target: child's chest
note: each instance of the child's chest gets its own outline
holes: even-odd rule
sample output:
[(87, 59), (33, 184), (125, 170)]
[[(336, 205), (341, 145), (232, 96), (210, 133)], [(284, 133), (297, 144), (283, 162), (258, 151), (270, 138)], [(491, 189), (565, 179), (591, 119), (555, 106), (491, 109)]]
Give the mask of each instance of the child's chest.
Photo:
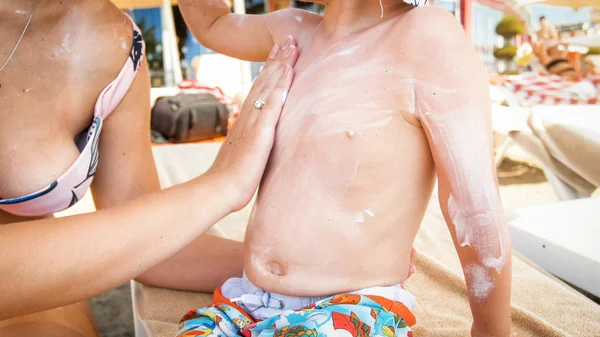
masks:
[(282, 113), (278, 130), (280, 138), (293, 135), (299, 138), (308, 140), (321, 138), (326, 135), (341, 133), (351, 134), (387, 125), (402, 111), (407, 109), (412, 98), (412, 87), (397, 71), (394, 65), (386, 56), (375, 51), (367, 44), (347, 42), (331, 48), (323, 52), (301, 49), (300, 57), (295, 67), (295, 77)]

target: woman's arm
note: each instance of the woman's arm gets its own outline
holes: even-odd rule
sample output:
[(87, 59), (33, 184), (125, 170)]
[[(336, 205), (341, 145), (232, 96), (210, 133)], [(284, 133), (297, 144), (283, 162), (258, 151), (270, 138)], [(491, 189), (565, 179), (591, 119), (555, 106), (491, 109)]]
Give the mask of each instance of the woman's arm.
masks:
[(183, 290), (205, 292), (211, 293), (220, 286), (228, 279), (234, 277), (241, 277), (243, 272), (243, 243), (236, 241), (208, 234), (203, 234), (183, 249), (136, 278), (136, 281), (152, 286)]
[[(147, 63), (143, 62), (134, 82), (126, 95), (119, 105), (104, 122), (99, 148), (99, 164), (92, 186), (92, 193), (97, 210), (104, 210), (124, 203), (137, 197), (160, 190), (159, 183), (152, 151), (150, 135), (150, 81)], [(204, 234), (172, 257), (137, 277), (138, 281), (148, 284), (184, 290), (211, 291), (227, 279), (242, 274), (242, 243)], [(201, 251), (206, 256), (210, 255), (210, 259), (197, 259)]]
[(321, 17), (319, 15), (298, 9), (288, 9), (262, 15), (243, 15), (231, 13), (229, 7), (221, 0), (184, 0), (179, 2), (182, 14), (188, 26), (201, 44), (219, 53), (243, 60), (261, 62), (265, 60), (269, 52), (274, 44), (283, 44), (286, 37), (290, 35), (299, 38), (303, 28), (308, 29), (318, 23)]
[(430, 29), (419, 30), (418, 41), (422, 42), (414, 48), (414, 55), (436, 55), (436, 58), (427, 58), (428, 62), (415, 61), (413, 69), (415, 75), (412, 84), (415, 101), (415, 112), (420, 120), (430, 145), (438, 176), (440, 205), (452, 237), (464, 271), (473, 320), (472, 336), (510, 336), (511, 247), (503, 209), (498, 189), (493, 155), (489, 92), (486, 72), (478, 56), (455, 18), (441, 9), (423, 8), (412, 12), (412, 19), (435, 23)]
[(293, 77), (293, 66), (298, 56), (295, 51), (285, 60), (280, 52), (276, 60), (270, 58), (248, 97), (260, 97), (269, 101), (262, 111), (253, 107), (251, 102), (244, 107), (209, 171), (188, 183), (141, 196), (125, 203), (93, 213), (56, 219), (50, 219), (0, 226), (0, 282), (3, 288), (0, 294), (0, 320), (69, 304), (97, 295), (141, 274), (184, 248), (224, 216), (243, 207), (249, 202), (257, 187), (265, 167), (274, 139), (274, 134), (285, 96)]
[(237, 197), (233, 191), (223, 193), (224, 182), (215, 177), (202, 176), (191, 183), (141, 197), (122, 205), (105, 210), (83, 215), (5, 225), (0, 227), (0, 283), (4, 287), (0, 297), (0, 320), (69, 304), (92, 297), (119, 285), (134, 277), (180, 250), (230, 211)]

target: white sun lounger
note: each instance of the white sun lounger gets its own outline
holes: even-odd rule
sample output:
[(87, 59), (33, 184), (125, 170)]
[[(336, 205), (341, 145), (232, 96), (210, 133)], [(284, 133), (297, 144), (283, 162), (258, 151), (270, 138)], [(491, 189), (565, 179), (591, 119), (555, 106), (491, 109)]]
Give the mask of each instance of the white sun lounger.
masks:
[(513, 153), (515, 144), (527, 153), (527, 157), (534, 158), (535, 164), (543, 169), (547, 178), (551, 183), (559, 200), (568, 200), (585, 197), (589, 197), (600, 184), (600, 107), (596, 105), (570, 105), (521, 107), (514, 94), (492, 86), (496, 91), (491, 91), (493, 97), (505, 93), (504, 101), (509, 107), (492, 104), (492, 126), (494, 135), (495, 155), (495, 161), (497, 168), (507, 155), (509, 147)]
[(492, 123), (492, 129), (494, 138), (495, 154), (495, 163), (498, 168), (506, 156), (508, 149), (515, 144), (509, 136), (510, 132), (515, 131), (527, 131), (529, 128), (527, 124), (527, 119), (531, 110), (521, 107), (509, 107), (497, 105), (492, 105), (491, 115)]
[(554, 189), (557, 196), (562, 202), (518, 209), (507, 217), (511, 234), (513, 248), (545, 270), (596, 296), (600, 296), (600, 250), (596, 241), (600, 236), (600, 198), (588, 198), (600, 184), (600, 109), (596, 106), (538, 106), (532, 108), (527, 122), (528, 130), (519, 125), (509, 132), (510, 138), (537, 160)]
[(220, 54), (204, 54), (195, 57), (192, 61), (196, 75), (196, 79), (200, 82), (211, 87), (220, 87), (226, 95), (230, 97), (241, 107), (251, 87), (251, 86), (245, 83), (245, 78), (244, 69), (248, 70), (246, 62)]
[(552, 184), (559, 199), (566, 200), (588, 197), (600, 186), (600, 110), (599, 106), (539, 106), (533, 107), (528, 122), (529, 130), (514, 130), (509, 133), (510, 138), (539, 161), (548, 179)]
[(518, 209), (507, 216), (513, 249), (532, 261), (545, 270), (570, 283), (600, 298), (600, 250), (598, 242), (600, 235), (600, 198), (586, 198)]

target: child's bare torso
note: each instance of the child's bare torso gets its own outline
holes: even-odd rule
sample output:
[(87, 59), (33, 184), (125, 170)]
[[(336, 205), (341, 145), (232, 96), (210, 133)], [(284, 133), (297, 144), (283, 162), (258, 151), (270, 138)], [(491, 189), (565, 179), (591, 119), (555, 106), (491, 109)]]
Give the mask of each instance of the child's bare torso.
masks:
[(434, 165), (427, 140), (413, 112), (413, 92), (410, 82), (408, 60), (401, 63), (403, 50), (417, 41), (401, 41), (389, 37), (392, 20), (333, 44), (321, 41), (311, 33), (298, 39), (301, 55), (296, 67), (296, 76), (281, 117), (272, 154), (262, 182), (246, 235), (244, 267), (249, 278), (258, 286), (273, 292), (301, 296), (326, 295), (373, 286), (400, 283), (408, 277), (410, 250), (430, 197), (434, 181)]

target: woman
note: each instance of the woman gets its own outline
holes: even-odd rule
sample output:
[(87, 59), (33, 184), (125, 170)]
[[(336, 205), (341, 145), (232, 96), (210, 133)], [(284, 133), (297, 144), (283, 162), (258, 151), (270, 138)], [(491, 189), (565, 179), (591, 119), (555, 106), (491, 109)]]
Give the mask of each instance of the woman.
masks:
[[(0, 285), (0, 336), (31, 335), (41, 331), (46, 336), (97, 336), (87, 299), (134, 278), (146, 283), (183, 289), (212, 290), (226, 278), (241, 274), (241, 246), (233, 241), (200, 235), (224, 216), (246, 205), (256, 190), (272, 145), (274, 131), (286, 93), (291, 83), (297, 53), (273, 53), (249, 96), (264, 101), (245, 105), (213, 165), (207, 173), (188, 183), (160, 192), (151, 150), (149, 130), (149, 69), (144, 61), (142, 38), (132, 21), (108, 0), (86, 1), (13, 0), (0, 3), (0, 50), (0, 204)], [(75, 204), (90, 186), (98, 212), (54, 220), (51, 214)], [(213, 258), (195, 262), (199, 248)], [(199, 274), (205, 270), (215, 270), (213, 275)]]

